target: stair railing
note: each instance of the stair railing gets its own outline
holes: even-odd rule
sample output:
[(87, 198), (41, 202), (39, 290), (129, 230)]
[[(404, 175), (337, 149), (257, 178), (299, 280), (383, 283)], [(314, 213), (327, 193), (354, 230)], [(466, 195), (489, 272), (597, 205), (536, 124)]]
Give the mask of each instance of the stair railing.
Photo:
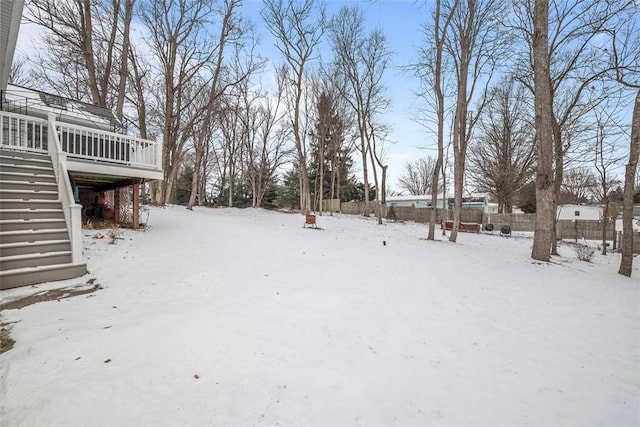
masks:
[(47, 120), (4, 111), (0, 111), (0, 147), (20, 150), (46, 153), (48, 148), (48, 143)]
[(73, 265), (82, 263), (82, 221), (81, 214), (82, 206), (76, 202), (71, 185), (67, 168), (67, 153), (63, 152), (56, 128), (55, 114), (49, 114), (48, 119), (48, 131), (49, 151), (52, 161), (56, 177), (58, 188), (58, 194), (62, 204), (66, 223), (70, 238)]

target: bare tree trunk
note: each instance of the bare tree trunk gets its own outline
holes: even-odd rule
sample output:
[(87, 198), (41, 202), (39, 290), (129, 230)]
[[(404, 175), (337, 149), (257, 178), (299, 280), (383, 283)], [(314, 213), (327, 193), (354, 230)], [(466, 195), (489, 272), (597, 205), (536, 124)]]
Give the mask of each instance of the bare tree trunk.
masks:
[(554, 198), (553, 179), (553, 150), (552, 127), (551, 92), (548, 45), (548, 26), (549, 4), (548, 0), (535, 0), (534, 14), (533, 18), (534, 24), (533, 49), (535, 96), (535, 118), (537, 158), (536, 181), (536, 220), (532, 254), (532, 259), (548, 262), (550, 258), (550, 254), (552, 235), (552, 228), (555, 216), (552, 211)]
[[(441, 173), (442, 172), (443, 185), (442, 188), (443, 212), (443, 218), (441, 219), (442, 227), (442, 236), (446, 238), (446, 220), (448, 220), (448, 205), (447, 192), (446, 167), (444, 161), (442, 167)], [(444, 213), (447, 213), (447, 216), (445, 217)], [(448, 156), (448, 149), (447, 151), (447, 158)]]
[(93, 42), (92, 38), (93, 34), (93, 30), (91, 4), (90, 0), (82, 0), (79, 6), (83, 26), (85, 31), (82, 35), (82, 51), (88, 74), (89, 86), (91, 90), (93, 101), (100, 106), (106, 106), (103, 98), (98, 88), (96, 73), (96, 68), (94, 59)]
[[(324, 157), (325, 151), (325, 145), (326, 135), (320, 135), (319, 146), (319, 184), (318, 188), (319, 196), (319, 213), (321, 217), (324, 209), (323, 203), (324, 195), (324, 190), (323, 186), (324, 182), (324, 166), (325, 161)], [(326, 127), (322, 125), (323, 129)]]
[(623, 216), (623, 231), (622, 254), (621, 261), (618, 273), (625, 276), (630, 277), (632, 273), (633, 255), (633, 194), (635, 181), (637, 177), (636, 173), (640, 154), (640, 89), (636, 95), (633, 112), (631, 136), (629, 155), (629, 160), (625, 168), (625, 174)]
[(602, 255), (607, 255), (607, 227), (608, 223), (609, 205), (609, 198), (605, 196), (604, 205), (604, 211), (602, 223)]
[(139, 58), (132, 47), (130, 45), (128, 54), (130, 61), (126, 61), (131, 64), (132, 75), (130, 76), (133, 81), (133, 87), (135, 99), (135, 105), (138, 117), (137, 122), (140, 133), (140, 138), (144, 139), (148, 139), (147, 130), (147, 110), (145, 96), (144, 72), (141, 71), (138, 62)]
[(433, 174), (431, 194), (432, 204), (428, 235), (428, 240), (435, 240), (435, 226), (437, 219), (437, 210), (438, 188), (439, 177), (443, 163), (444, 151), (444, 116), (445, 102), (441, 79), (442, 79), (442, 60), (444, 41), (444, 35), (451, 20), (453, 13), (457, 6), (457, 0), (456, 0), (442, 30), (442, 35), (440, 31), (441, 7), (441, 0), (436, 0), (435, 27), (434, 31), (436, 50), (434, 77), (434, 84), (436, 96), (437, 108), (437, 144), (438, 152)]
[[(376, 189), (376, 195), (377, 193), (379, 196), (380, 187), (378, 179), (377, 170), (375, 166), (374, 153), (373, 155), (374, 148), (370, 146), (369, 151), (373, 174), (374, 176), (374, 182)], [(381, 212), (380, 205), (380, 197), (378, 196), (376, 199), (376, 206), (375, 213), (378, 223), (378, 224), (382, 224)]]
[[(454, 215), (452, 231), (449, 238), (449, 242), (456, 242), (461, 219), (462, 201), (467, 143), (468, 142), (467, 131), (467, 86), (468, 62), (463, 61), (460, 65), (459, 78), (457, 84), (458, 91), (456, 113), (454, 119), (453, 139), (454, 159)], [(470, 47), (467, 39), (463, 36), (460, 48), (461, 52), (461, 57), (466, 57), (470, 56)]]
[(564, 159), (565, 153), (562, 141), (562, 133), (560, 124), (557, 121), (553, 113), (553, 101), (550, 101), (552, 114), (552, 124), (554, 152), (555, 159), (554, 172), (554, 194), (552, 211), (554, 219), (552, 225), (551, 255), (558, 255), (557, 246), (557, 242), (558, 238), (557, 233), (557, 226), (558, 218), (557, 213), (564, 173)]
[[(124, 24), (123, 36), (121, 61), (119, 73), (119, 82), (116, 106), (116, 117), (122, 122), (124, 113), (123, 113), (128, 73), (128, 53), (130, 50), (130, 28), (135, 0), (125, 0), (124, 4), (125, 12), (123, 26)], [(117, 24), (113, 26), (117, 28)]]
[(364, 210), (364, 216), (369, 218), (370, 214), (369, 186), (368, 169), (367, 165), (368, 163), (367, 154), (368, 146), (364, 143), (361, 144), (362, 152), (362, 157), (363, 179), (364, 203), (365, 203)]
[(203, 155), (203, 150), (201, 146), (199, 148), (200, 142), (196, 142), (195, 156), (194, 167), (192, 178), (190, 195), (186, 209), (191, 210), (195, 204), (196, 200), (196, 196), (198, 195), (200, 174)]

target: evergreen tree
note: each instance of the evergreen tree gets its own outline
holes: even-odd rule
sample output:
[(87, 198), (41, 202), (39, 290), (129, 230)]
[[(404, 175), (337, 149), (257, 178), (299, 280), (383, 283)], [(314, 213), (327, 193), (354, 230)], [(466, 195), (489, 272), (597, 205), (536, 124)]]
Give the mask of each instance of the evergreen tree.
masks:
[(292, 168), (284, 173), (282, 185), (278, 189), (278, 195), (276, 201), (277, 206), (282, 207), (287, 207), (293, 209), (300, 209), (300, 186), (299, 177), (300, 171), (298, 165), (294, 164)]
[(181, 205), (186, 205), (189, 200), (190, 195), (191, 191), (192, 181), (194, 170), (193, 165), (187, 164), (182, 170), (178, 178), (177, 183), (175, 189), (175, 203)]
[(346, 127), (344, 118), (340, 114), (334, 97), (329, 93), (322, 91), (318, 99), (317, 110), (317, 118), (314, 131), (312, 135), (310, 167), (308, 167), (311, 186), (312, 198), (315, 202), (315, 209), (319, 207), (320, 200), (334, 198), (344, 200), (349, 174), (353, 166), (353, 161), (351, 157), (351, 150), (345, 142)]

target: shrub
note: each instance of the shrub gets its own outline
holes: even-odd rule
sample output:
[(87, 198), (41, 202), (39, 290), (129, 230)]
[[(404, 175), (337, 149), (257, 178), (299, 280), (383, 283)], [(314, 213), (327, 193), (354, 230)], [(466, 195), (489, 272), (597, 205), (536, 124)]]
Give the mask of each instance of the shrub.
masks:
[(589, 262), (591, 262), (592, 258), (595, 253), (595, 249), (584, 244), (577, 244), (573, 247), (579, 260)]
[(10, 334), (11, 332), (11, 328), (9, 324), (5, 323), (0, 323), (0, 354), (5, 352), (11, 349), (16, 342), (11, 338)]
[(108, 232), (108, 237), (112, 240), (108, 243), (115, 244), (117, 239), (121, 239), (123, 232), (116, 223)]
[(390, 221), (397, 222), (398, 218), (393, 205), (388, 210), (387, 212), (386, 219)]

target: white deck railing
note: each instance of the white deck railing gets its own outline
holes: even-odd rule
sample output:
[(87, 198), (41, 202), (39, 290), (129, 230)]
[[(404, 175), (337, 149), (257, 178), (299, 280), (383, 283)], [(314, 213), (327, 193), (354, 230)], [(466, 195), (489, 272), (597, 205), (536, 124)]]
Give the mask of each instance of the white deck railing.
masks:
[(68, 158), (76, 158), (88, 160), (99, 161), (146, 169), (161, 170), (161, 144), (157, 141), (153, 141), (101, 130), (57, 122), (56, 128), (63, 152), (67, 153)]
[(0, 148), (8, 147), (14, 149), (46, 153), (48, 150), (47, 120), (28, 116), (0, 111)]
[(78, 159), (115, 164), (121, 166), (161, 171), (162, 151), (162, 144), (158, 141), (147, 140), (98, 129), (80, 126), (56, 121), (53, 115), (49, 115), (49, 120), (18, 114), (0, 111), (0, 147), (5, 147), (27, 151), (48, 152), (49, 141), (48, 128), (55, 129), (62, 149), (69, 159)]

